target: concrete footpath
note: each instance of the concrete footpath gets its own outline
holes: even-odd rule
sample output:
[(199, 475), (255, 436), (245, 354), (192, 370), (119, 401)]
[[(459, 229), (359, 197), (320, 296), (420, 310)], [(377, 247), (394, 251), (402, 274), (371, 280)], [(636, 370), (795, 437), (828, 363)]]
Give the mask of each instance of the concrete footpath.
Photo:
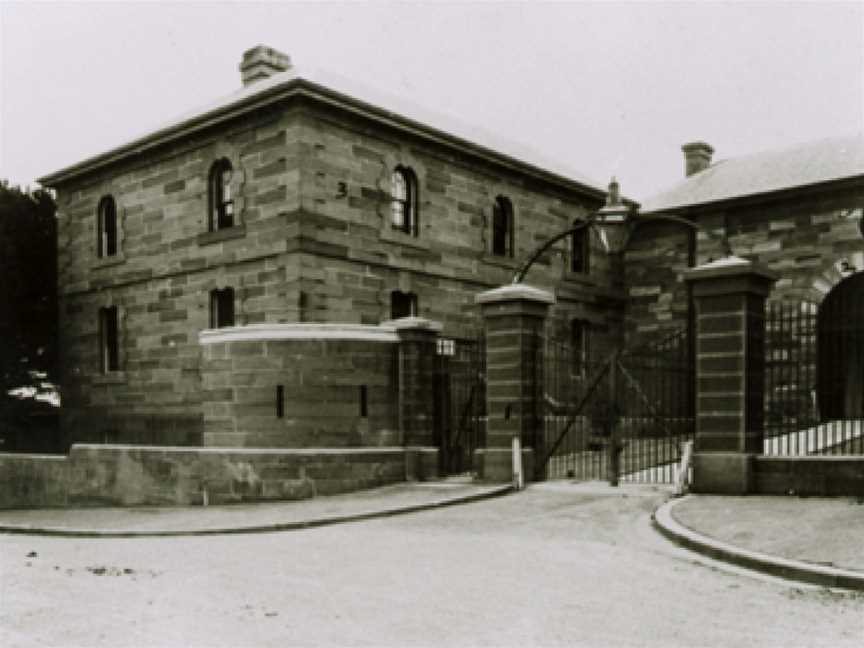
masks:
[(119, 537), (188, 536), (292, 530), (387, 516), (470, 502), (504, 494), (512, 490), (509, 485), (475, 483), (466, 479), (449, 479), (435, 482), (407, 482), (345, 494), (296, 501), (183, 507), (116, 507), (15, 510), (0, 510), (0, 533), (9, 533), (79, 537)]
[[(864, 502), (854, 498), (743, 497), (691, 495), (667, 501), (654, 513), (654, 527), (676, 543), (714, 558), (786, 578), (827, 586), (864, 590)], [(185, 507), (132, 507), (6, 510), (0, 511), (0, 533), (9, 533), (77, 537), (106, 537), (191, 536), (282, 531), (376, 518), (481, 500), (512, 492), (509, 485), (475, 483), (466, 477), (432, 482), (407, 482), (347, 494), (296, 501)], [(606, 483), (548, 482), (541, 487), (572, 492), (575, 498), (592, 492), (627, 495), (627, 485), (612, 490)]]
[(681, 545), (714, 558), (781, 577), (824, 586), (864, 590), (864, 500), (857, 498), (801, 498), (789, 496), (726, 496), (691, 495), (665, 503), (654, 513), (655, 526), (665, 535)]

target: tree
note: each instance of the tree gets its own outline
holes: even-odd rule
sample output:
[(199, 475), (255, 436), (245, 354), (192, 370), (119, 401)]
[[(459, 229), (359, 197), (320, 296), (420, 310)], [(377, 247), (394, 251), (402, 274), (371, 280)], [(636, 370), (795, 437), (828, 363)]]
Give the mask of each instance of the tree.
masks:
[[(13, 398), (9, 392), (33, 396), (45, 393), (46, 387), (56, 381), (57, 367), (57, 281), (55, 201), (47, 190), (26, 191), (0, 180), (0, 424), (11, 425), (12, 419), (20, 419), (24, 404), (21, 398)], [(25, 409), (32, 410), (32, 401)]]

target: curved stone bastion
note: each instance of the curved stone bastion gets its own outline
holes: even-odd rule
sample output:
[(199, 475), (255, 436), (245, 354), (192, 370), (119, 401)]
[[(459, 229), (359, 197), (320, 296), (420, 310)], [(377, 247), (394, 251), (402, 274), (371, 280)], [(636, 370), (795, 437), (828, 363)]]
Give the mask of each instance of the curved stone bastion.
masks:
[(213, 447), (306, 448), (375, 447), (403, 445), (398, 422), (398, 334), (395, 326), (315, 323), (261, 324), (207, 330), (200, 332), (203, 427), (203, 445)]

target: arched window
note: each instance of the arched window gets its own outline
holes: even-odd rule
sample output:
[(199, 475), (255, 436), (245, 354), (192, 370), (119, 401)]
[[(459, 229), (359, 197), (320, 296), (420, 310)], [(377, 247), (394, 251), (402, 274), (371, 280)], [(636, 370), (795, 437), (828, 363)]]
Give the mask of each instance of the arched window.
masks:
[(416, 176), (410, 168), (399, 166), (393, 172), (391, 176), (391, 223), (393, 228), (414, 236), (418, 236), (417, 191), (417, 183)]
[[(571, 236), (571, 272), (589, 274), (589, 234), (590, 226), (585, 226), (575, 232)], [(573, 223), (574, 227), (580, 224), (580, 220)]]
[(229, 160), (222, 158), (214, 163), (211, 168), (208, 182), (209, 204), (209, 230), (213, 231), (234, 226), (234, 205), (231, 187), (232, 173), (232, 167)]
[(514, 219), (512, 203), (509, 199), (503, 196), (498, 196), (493, 207), (492, 230), (492, 254), (498, 256), (514, 257)]
[(117, 216), (116, 203), (111, 195), (107, 195), (100, 200), (97, 210), (97, 254), (99, 258), (109, 257), (117, 254)]

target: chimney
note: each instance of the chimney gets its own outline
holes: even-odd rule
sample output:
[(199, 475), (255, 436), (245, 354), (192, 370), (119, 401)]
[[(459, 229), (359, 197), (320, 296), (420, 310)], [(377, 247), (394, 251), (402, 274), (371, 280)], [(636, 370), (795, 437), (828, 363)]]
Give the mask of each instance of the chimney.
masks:
[(290, 58), (285, 54), (275, 49), (259, 45), (244, 52), (240, 67), (242, 82), (244, 86), (267, 78), (273, 75), (290, 69), (291, 65)]
[(685, 144), (681, 147), (685, 157), (685, 175), (688, 177), (709, 167), (711, 163), (711, 157), (714, 150), (708, 143), (698, 141)]

